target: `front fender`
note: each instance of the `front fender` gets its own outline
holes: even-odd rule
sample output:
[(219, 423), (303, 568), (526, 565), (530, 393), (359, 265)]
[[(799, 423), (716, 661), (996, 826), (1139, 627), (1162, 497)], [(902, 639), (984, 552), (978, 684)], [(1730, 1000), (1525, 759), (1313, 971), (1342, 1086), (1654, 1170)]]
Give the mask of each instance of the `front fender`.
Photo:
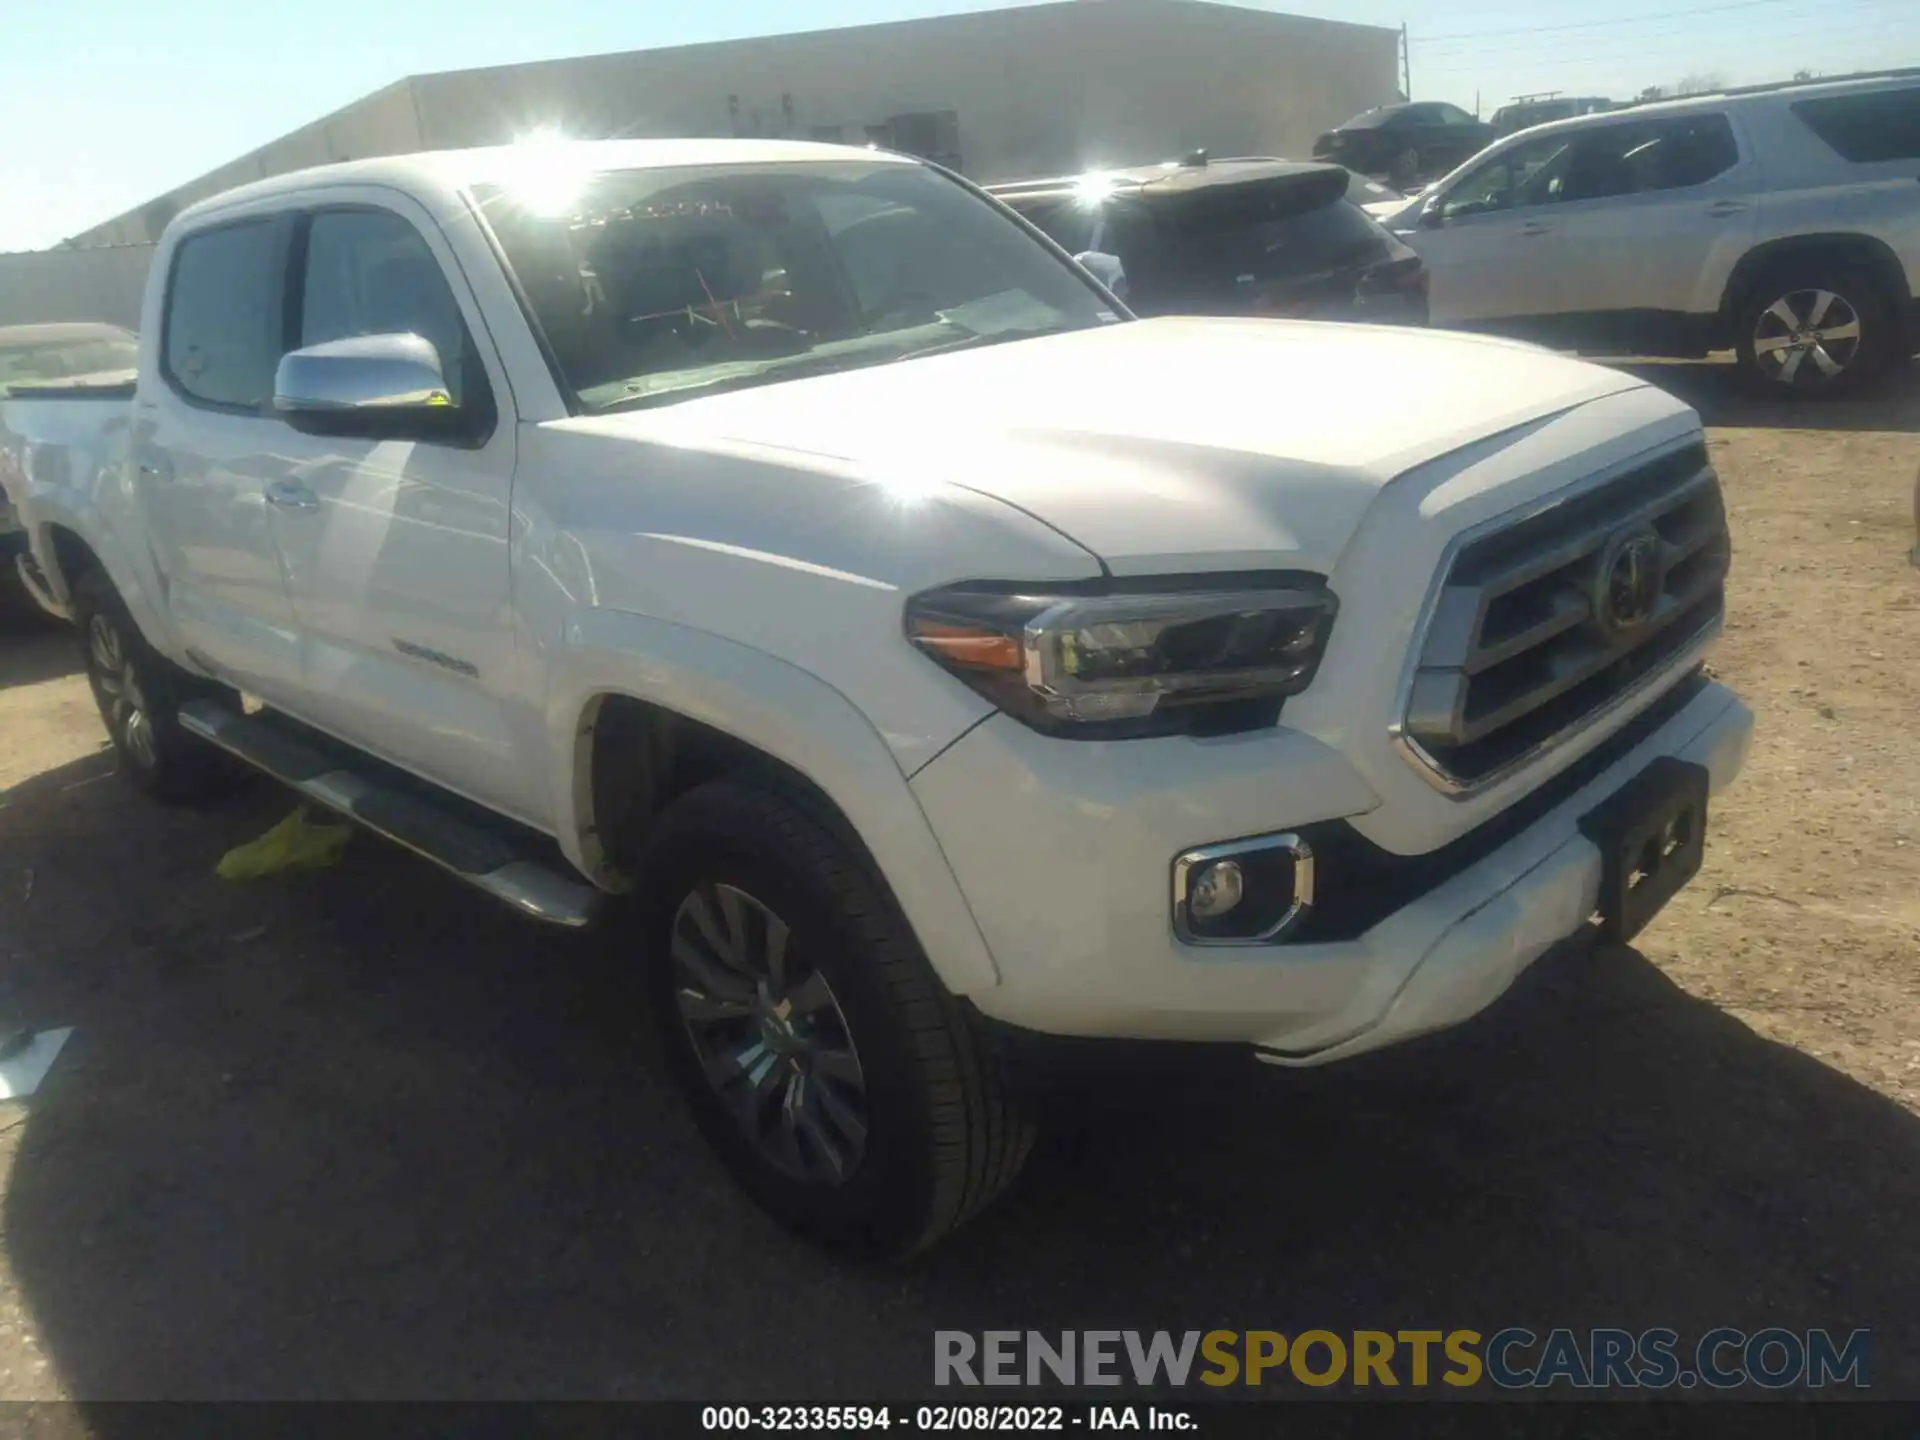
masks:
[(863, 713), (835, 688), (778, 657), (701, 630), (624, 611), (591, 608), (569, 616), (560, 650), (553, 659), (545, 714), (556, 834), (569, 859), (590, 875), (595, 868), (585, 846), (586, 803), (579, 780), (587, 719), (597, 698), (623, 694), (725, 732), (803, 774), (834, 801), (867, 847), (943, 983), (957, 995), (998, 985), (994, 962), (930, 824), (886, 742)]

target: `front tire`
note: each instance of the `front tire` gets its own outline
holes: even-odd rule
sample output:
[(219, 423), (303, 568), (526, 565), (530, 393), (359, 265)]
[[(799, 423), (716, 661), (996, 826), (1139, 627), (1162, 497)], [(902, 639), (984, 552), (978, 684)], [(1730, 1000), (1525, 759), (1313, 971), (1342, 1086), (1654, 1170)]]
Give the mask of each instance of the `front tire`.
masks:
[(78, 632), (87, 679), (122, 771), (141, 791), (172, 803), (198, 803), (235, 788), (244, 773), (222, 753), (185, 730), (178, 722), (179, 706), (188, 700), (218, 693), (219, 687), (196, 678), (163, 657), (146, 642), (122, 600), (102, 571), (89, 569), (74, 585), (74, 621)]
[(1897, 354), (1899, 328), (1890, 306), (1871, 276), (1857, 267), (1828, 263), (1814, 263), (1772, 270), (1756, 284), (1735, 321), (1736, 348), (1743, 374), (1753, 389), (1776, 398), (1804, 399), (1851, 394), (1877, 377)]
[(894, 1259), (926, 1248), (989, 1204), (1018, 1175), (1034, 1133), (1012, 1102), (994, 1049), (973, 1012), (945, 991), (884, 888), (844, 844), (801, 807), (767, 789), (721, 780), (690, 791), (663, 814), (643, 865), (638, 916), (648, 953), (652, 1006), (668, 1063), (704, 1136), (748, 1194), (783, 1224), (829, 1247)]

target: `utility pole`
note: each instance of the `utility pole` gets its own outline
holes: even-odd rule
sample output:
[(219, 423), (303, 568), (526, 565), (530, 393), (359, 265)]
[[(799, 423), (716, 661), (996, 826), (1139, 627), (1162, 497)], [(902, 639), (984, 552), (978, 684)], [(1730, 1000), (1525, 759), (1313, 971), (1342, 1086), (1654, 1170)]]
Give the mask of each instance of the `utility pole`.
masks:
[(1410, 45), (1407, 24), (1403, 21), (1400, 32), (1402, 71), (1402, 92), (1408, 100), (1412, 99), (1410, 72)]

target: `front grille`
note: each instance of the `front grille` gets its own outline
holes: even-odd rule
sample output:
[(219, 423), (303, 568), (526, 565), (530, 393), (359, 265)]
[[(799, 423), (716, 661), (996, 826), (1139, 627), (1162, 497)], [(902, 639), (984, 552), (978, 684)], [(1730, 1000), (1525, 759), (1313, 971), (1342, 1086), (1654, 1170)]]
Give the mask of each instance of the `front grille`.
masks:
[(1400, 730), (1411, 757), (1443, 788), (1458, 794), (1481, 787), (1550, 745), (1696, 647), (1720, 621), (1731, 551), (1721, 493), (1702, 444), (1697, 443), (1647, 462), (1584, 492), (1468, 542), (1454, 555), (1427, 620)]

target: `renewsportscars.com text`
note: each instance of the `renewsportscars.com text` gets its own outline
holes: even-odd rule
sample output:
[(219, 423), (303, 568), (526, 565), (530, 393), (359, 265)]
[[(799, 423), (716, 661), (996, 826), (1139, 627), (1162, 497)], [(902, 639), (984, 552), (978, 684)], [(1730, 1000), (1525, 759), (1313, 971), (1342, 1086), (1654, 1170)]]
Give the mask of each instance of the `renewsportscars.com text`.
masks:
[(1670, 1329), (1626, 1330), (1506, 1327), (1488, 1334), (1469, 1329), (1251, 1331), (935, 1331), (934, 1380), (938, 1386), (1237, 1386), (1470, 1387), (1490, 1384), (1504, 1389), (1716, 1388), (1868, 1388), (1871, 1384), (1871, 1331), (1714, 1328), (1689, 1341)]

